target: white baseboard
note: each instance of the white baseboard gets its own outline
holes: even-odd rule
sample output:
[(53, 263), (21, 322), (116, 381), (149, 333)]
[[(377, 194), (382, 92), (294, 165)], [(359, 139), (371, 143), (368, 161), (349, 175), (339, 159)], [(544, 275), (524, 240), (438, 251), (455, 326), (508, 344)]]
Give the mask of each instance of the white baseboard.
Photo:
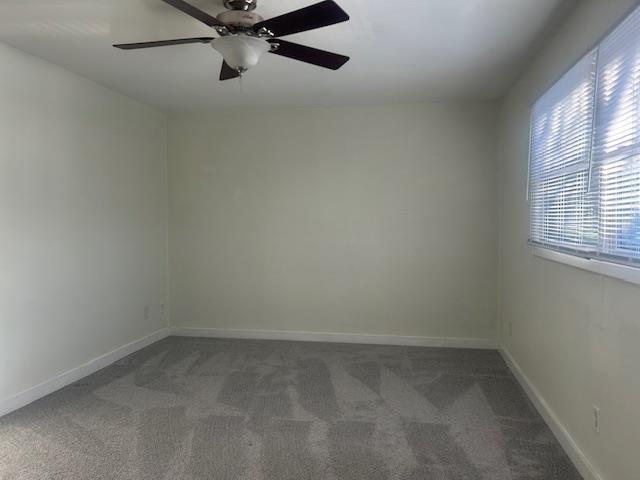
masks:
[(551, 429), (557, 439), (578, 470), (585, 480), (605, 480), (591, 463), (584, 453), (580, 448), (537, 388), (527, 376), (512, 356), (502, 344), (499, 350), (505, 361), (537, 409)]
[(279, 340), (317, 342), (388, 345), (433, 347), (468, 348), (481, 349), (497, 349), (495, 339), (469, 338), (454, 338), (382, 335), (317, 332), (283, 331), (275, 330), (244, 330), (209, 328), (181, 327), (173, 327), (170, 334), (174, 336), (244, 339)]
[(39, 399), (87, 376), (153, 343), (163, 339), (170, 335), (170, 328), (164, 328), (149, 335), (118, 348), (115, 350), (68, 371), (6, 399), (0, 401), (0, 417), (25, 406)]

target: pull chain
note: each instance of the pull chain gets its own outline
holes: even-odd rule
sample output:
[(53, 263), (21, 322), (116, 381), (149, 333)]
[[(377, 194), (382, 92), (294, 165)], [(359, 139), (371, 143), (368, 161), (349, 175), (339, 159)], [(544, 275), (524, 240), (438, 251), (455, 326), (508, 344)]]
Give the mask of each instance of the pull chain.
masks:
[(248, 69), (243, 67), (239, 67), (237, 68), (239, 83), (240, 93), (242, 94), (244, 93), (243, 78), (244, 74), (247, 70)]

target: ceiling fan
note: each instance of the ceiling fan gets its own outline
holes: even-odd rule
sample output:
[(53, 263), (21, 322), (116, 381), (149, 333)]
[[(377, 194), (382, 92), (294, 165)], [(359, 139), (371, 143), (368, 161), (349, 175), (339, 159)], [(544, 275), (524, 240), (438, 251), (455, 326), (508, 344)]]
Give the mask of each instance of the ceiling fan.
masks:
[(219, 37), (206, 37), (188, 38), (140, 43), (118, 44), (113, 47), (126, 50), (195, 43), (208, 43), (224, 57), (219, 80), (226, 80), (242, 76), (248, 69), (256, 65), (263, 54), (268, 52), (333, 70), (337, 70), (348, 61), (349, 57), (290, 42), (276, 38), (340, 23), (349, 20), (349, 16), (332, 0), (328, 0), (276, 17), (266, 20), (253, 11), (257, 6), (257, 0), (225, 0), (224, 5), (228, 10), (214, 17), (182, 0), (161, 0), (168, 4), (215, 29)]

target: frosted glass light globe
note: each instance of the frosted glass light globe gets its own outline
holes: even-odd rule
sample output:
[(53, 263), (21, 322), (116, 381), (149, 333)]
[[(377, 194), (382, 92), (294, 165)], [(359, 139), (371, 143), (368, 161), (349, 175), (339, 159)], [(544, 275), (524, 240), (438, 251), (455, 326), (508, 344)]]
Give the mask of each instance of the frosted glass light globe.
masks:
[(266, 40), (254, 37), (242, 35), (234, 35), (214, 39), (210, 45), (221, 54), (228, 65), (235, 70), (244, 71), (256, 65), (259, 61), (262, 55), (270, 50), (271, 46)]

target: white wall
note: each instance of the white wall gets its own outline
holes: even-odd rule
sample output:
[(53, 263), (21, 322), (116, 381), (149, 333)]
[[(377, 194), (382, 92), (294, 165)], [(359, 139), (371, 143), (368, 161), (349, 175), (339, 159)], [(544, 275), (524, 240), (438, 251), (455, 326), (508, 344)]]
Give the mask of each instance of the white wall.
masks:
[[(167, 322), (159, 313), (160, 304), (166, 303), (166, 117), (157, 112), (52, 65), (0, 44), (0, 404), (18, 393), (164, 327)], [(144, 305), (150, 305), (149, 319), (144, 318)]]
[[(500, 279), (501, 341), (539, 391), (595, 468), (606, 480), (636, 480), (640, 478), (640, 413), (640, 287), (534, 257), (527, 246), (528, 228), (528, 208), (525, 200), (529, 125), (529, 105), (600, 37), (634, 2), (630, 0), (585, 0), (521, 78), (504, 101), (502, 114), (501, 217), (501, 256)], [(592, 431), (592, 408), (594, 404), (601, 408), (601, 434)], [(510, 322), (513, 336), (508, 336)]]
[(497, 238), (495, 136), (496, 116), (492, 104), (440, 104), (431, 105), (231, 112), (214, 115), (182, 115), (169, 118), (170, 237), (172, 321), (174, 326), (490, 339), (495, 339)]

